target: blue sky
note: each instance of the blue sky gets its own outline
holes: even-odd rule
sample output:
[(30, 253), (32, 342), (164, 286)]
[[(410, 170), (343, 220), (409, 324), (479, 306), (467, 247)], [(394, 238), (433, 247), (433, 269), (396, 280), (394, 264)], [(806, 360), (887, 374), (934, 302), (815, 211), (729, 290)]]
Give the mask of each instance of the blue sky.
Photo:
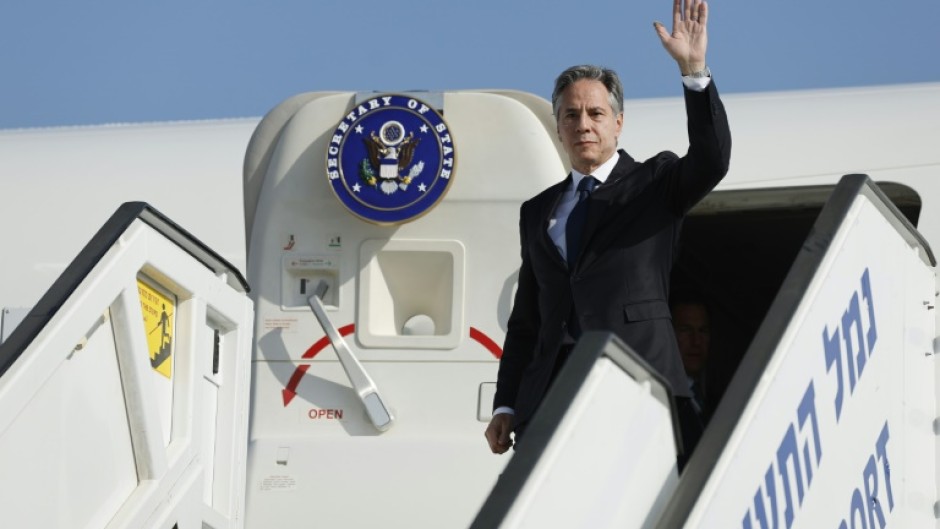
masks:
[[(352, 1), (347, 0), (235, 1), (9, 1), (0, 6), (0, 128), (259, 116), (287, 97), (304, 91), (500, 88), (517, 89), (548, 97), (554, 76), (568, 65), (592, 61), (620, 71), (628, 99), (679, 94), (677, 68), (662, 48), (651, 26), (657, 18), (671, 27), (670, 0), (575, 1), (487, 0), (456, 2), (446, 0)], [(823, 0), (762, 1), (758, 0), (715, 0), (711, 2), (709, 62), (723, 93), (940, 81), (940, 2), (929, 0), (830, 2)]]

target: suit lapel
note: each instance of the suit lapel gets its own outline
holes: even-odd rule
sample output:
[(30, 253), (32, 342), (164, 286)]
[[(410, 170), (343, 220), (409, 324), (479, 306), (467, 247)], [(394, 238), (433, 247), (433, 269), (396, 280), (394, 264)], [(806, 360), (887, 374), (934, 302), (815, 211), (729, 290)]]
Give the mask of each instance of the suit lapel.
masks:
[(635, 183), (630, 180), (629, 175), (636, 168), (640, 166), (636, 161), (623, 150), (619, 150), (620, 159), (605, 182), (591, 194), (582, 241), (582, 250), (576, 266), (583, 266), (583, 261), (594, 253), (587, 251), (591, 246), (595, 234), (606, 217), (608, 210), (614, 202), (622, 203), (629, 202), (632, 195), (636, 193)]
[(564, 191), (570, 184), (572, 177), (570, 172), (565, 179), (551, 188), (549, 192), (544, 195), (545, 198), (540, 205), (539, 217), (540, 221), (539, 225), (538, 234), (539, 239), (546, 248), (547, 253), (552, 256), (554, 261), (562, 267), (567, 268), (567, 264), (564, 258), (549, 235), (548, 230), (550, 220), (559, 203)]

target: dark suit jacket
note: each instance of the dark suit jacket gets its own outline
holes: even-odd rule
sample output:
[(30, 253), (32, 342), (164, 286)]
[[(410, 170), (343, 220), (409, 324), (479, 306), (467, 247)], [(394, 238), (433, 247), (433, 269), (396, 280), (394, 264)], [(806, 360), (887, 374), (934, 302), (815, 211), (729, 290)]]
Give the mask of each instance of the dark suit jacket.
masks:
[(568, 317), (574, 309), (582, 330), (609, 330), (618, 335), (670, 382), (675, 396), (691, 396), (672, 328), (668, 304), (669, 280), (684, 214), (725, 176), (730, 159), (731, 139), (726, 115), (713, 81), (704, 92), (685, 91), (690, 147), (684, 158), (665, 151), (640, 164), (621, 149), (620, 158), (606, 182), (591, 194), (580, 256), (571, 271), (547, 233), (548, 222), (562, 194), (571, 181), (571, 175), (522, 204), (520, 215), (521, 249), (522, 260), (517, 289), (500, 364), (494, 407), (507, 406), (514, 408), (516, 429), (531, 418), (548, 388), (559, 350), (566, 338)]

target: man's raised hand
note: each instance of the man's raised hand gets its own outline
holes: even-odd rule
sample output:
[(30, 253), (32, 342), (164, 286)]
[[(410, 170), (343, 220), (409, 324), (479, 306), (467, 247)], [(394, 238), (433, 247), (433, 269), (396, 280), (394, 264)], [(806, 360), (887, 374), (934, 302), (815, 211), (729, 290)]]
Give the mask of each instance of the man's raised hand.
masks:
[(678, 64), (682, 74), (686, 75), (703, 70), (706, 65), (705, 58), (707, 46), (707, 33), (706, 28), (708, 16), (708, 4), (703, 0), (674, 0), (673, 9), (673, 29), (671, 35), (660, 22), (654, 22), (654, 27), (664, 47), (670, 55)]

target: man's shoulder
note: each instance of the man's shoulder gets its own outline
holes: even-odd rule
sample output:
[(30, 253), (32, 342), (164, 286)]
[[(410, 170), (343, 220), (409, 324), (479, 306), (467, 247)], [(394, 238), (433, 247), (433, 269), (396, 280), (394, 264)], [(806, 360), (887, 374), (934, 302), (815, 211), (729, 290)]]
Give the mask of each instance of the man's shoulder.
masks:
[(664, 150), (643, 161), (641, 165), (661, 164), (662, 163), (677, 160), (680, 158), (676, 153), (668, 150)]
[(665, 150), (667, 151), (662, 151), (650, 158), (645, 161), (644, 164), (657, 165), (661, 165), (674, 163), (680, 159), (679, 155), (671, 151)]
[[(648, 181), (660, 173), (661, 169), (676, 163), (680, 159), (678, 155), (671, 151), (661, 151), (655, 155), (641, 162), (629, 158), (626, 160), (622, 157), (620, 162), (614, 169), (608, 179), (610, 182), (628, 183), (632, 186), (639, 185), (644, 181)], [(642, 174), (647, 174), (646, 178), (641, 177)]]

